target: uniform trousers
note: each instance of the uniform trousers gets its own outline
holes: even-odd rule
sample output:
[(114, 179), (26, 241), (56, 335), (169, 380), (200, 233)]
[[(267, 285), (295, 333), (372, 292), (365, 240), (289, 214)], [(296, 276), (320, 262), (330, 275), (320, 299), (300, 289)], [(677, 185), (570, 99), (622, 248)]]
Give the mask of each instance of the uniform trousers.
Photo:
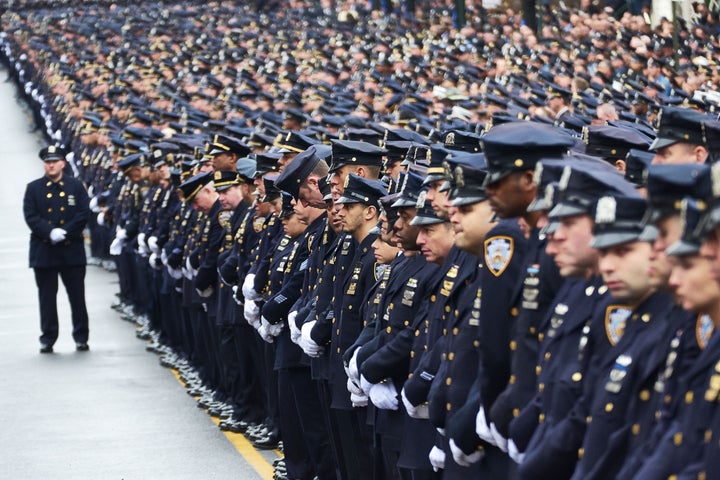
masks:
[(38, 288), (41, 325), (40, 343), (51, 346), (57, 341), (59, 327), (58, 322), (57, 304), (58, 276), (61, 278), (67, 292), (71, 310), (71, 315), (73, 326), (73, 339), (78, 343), (86, 343), (88, 339), (88, 315), (85, 300), (84, 282), (86, 270), (86, 265), (56, 268), (34, 268), (36, 284)]

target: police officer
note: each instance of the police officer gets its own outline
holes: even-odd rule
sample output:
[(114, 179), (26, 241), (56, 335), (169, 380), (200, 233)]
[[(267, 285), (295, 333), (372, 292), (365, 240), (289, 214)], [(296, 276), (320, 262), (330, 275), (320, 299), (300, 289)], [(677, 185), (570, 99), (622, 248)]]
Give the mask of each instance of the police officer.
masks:
[(45, 175), (27, 185), (23, 203), (23, 209), (25, 220), (31, 231), (29, 258), (29, 266), (34, 269), (39, 296), (41, 324), (40, 353), (51, 353), (58, 336), (58, 321), (56, 299), (59, 275), (67, 291), (72, 313), (73, 337), (78, 351), (88, 351), (88, 315), (85, 303), (84, 284), (86, 261), (83, 238), (83, 230), (89, 217), (89, 201), (85, 188), (79, 181), (64, 173), (66, 162), (66, 151), (60, 147), (52, 145), (41, 150), (39, 156), (44, 163)]

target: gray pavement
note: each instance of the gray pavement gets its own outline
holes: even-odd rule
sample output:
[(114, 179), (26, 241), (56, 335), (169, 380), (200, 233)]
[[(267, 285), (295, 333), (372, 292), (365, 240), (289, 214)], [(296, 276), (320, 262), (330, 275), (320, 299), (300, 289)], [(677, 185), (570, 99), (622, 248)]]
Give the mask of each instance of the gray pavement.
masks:
[[(90, 353), (76, 353), (70, 333), (69, 307), (63, 288), (59, 290), (60, 336), (53, 355), (38, 354), (39, 326), (36, 289), (31, 269), (27, 268), (28, 230), (22, 215), (22, 200), (26, 182), (43, 175), (37, 152), (41, 146), (39, 137), (29, 131), (30, 117), (16, 101), (13, 86), (3, 81), (7, 74), (0, 69), (0, 163), (3, 167), (0, 177), (0, 369), (2, 381), (0, 406), (0, 479), (267, 479), (267, 472), (261, 477), (185, 391), (170, 371), (159, 366), (156, 355), (144, 351), (145, 342), (135, 339), (134, 325), (124, 321), (109, 307), (117, 290), (116, 275), (89, 265), (86, 281), (86, 295), (90, 319)], [(264, 459), (252, 450), (248, 456), (261, 463)], [(264, 454), (267, 460), (275, 454)]]

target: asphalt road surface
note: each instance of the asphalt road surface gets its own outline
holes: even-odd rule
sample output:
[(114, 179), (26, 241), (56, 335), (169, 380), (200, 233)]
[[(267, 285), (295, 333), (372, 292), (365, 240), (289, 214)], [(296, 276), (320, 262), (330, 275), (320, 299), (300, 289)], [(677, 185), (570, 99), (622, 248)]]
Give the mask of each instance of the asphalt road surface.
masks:
[(75, 352), (68, 303), (62, 286), (59, 292), (60, 336), (52, 355), (38, 354), (39, 321), (36, 289), (32, 272), (28, 267), (29, 230), (23, 220), (22, 201), (26, 183), (43, 175), (43, 167), (36, 154), (43, 145), (40, 136), (33, 132), (28, 112), (16, 99), (14, 85), (4, 81), (7, 72), (0, 72), (0, 188), (0, 391), (0, 479), (127, 479), (259, 479), (272, 477), (270, 463), (276, 454), (255, 452), (239, 435), (224, 435), (186, 392), (171, 371), (160, 366), (156, 355), (145, 350), (146, 343), (135, 338), (133, 324), (123, 321), (110, 307), (117, 289), (117, 276), (98, 267), (89, 265), (86, 280), (86, 296), (90, 319), (90, 352)]

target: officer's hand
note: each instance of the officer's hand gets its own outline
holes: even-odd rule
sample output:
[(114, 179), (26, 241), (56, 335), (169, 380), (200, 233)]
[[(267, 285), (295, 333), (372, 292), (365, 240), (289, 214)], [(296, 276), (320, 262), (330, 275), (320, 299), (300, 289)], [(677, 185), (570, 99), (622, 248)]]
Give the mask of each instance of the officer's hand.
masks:
[[(90, 210), (94, 213), (98, 213), (102, 210), (101, 209), (98, 204), (98, 198), (92, 195), (89, 204), (89, 206)], [(89, 195), (91, 194), (88, 191)]]
[(445, 454), (443, 450), (436, 446), (434, 446), (429, 453), (428, 457), (434, 471), (437, 472), (440, 470), (444, 469), (445, 465)]
[(352, 379), (348, 378), (346, 386), (347, 386), (348, 391), (352, 394), (354, 394), (360, 396), (365, 396), (365, 394), (358, 384)]
[(368, 395), (372, 403), (378, 408), (386, 410), (397, 410), (399, 407), (399, 403), (397, 397), (397, 391), (392, 380), (388, 379), (386, 383), (373, 384)]
[(452, 437), (449, 441), (449, 445), (454, 459), (457, 464), (463, 467), (469, 467), (473, 464), (481, 460), (484, 456), (484, 450), (477, 450), (469, 455), (465, 454), (456, 444)]
[(64, 229), (60, 228), (55, 228), (50, 231), (50, 239), (52, 244), (56, 244), (61, 242), (65, 240), (67, 233)]
[(147, 240), (147, 245), (148, 247), (152, 252), (157, 254), (160, 253), (160, 249), (158, 245), (158, 238), (155, 236), (150, 236)]
[(257, 328), (258, 333), (265, 342), (269, 343), (273, 343), (274, 341), (274, 336), (269, 333), (268, 329), (269, 323), (268, 325), (267, 321), (263, 321), (258, 329)]
[(101, 211), (97, 216), (96, 220), (99, 226), (104, 226), (105, 224), (105, 212)]
[(268, 333), (274, 337), (278, 337), (284, 328), (284, 323), (271, 324), (265, 317), (261, 317), (261, 320), (263, 324), (267, 324), (267, 329)]
[(483, 440), (493, 445), (497, 445), (494, 436), (493, 436), (488, 423), (486, 417), (483, 406), (481, 406), (476, 416), (476, 432), (479, 437)]
[(498, 448), (504, 452), (507, 452), (507, 439), (499, 433), (494, 423), (490, 423), (490, 428), (492, 435), (495, 440), (495, 444)]
[(345, 370), (348, 377), (351, 378), (357, 382), (360, 378), (360, 374), (358, 368), (358, 354), (361, 347), (356, 349), (355, 350)]
[(361, 374), (359, 380), (359, 384), (362, 390), (367, 394), (369, 394), (371, 388), (372, 388), (373, 384), (368, 381), (365, 377), (365, 376)]
[(148, 261), (150, 266), (154, 269), (158, 270), (162, 267), (162, 263), (157, 254), (153, 252), (150, 256)]
[(350, 397), (352, 405), (352, 406), (357, 408), (360, 407), (366, 407), (368, 404), (368, 398), (364, 393), (359, 395), (351, 392)]
[(111, 243), (109, 249), (109, 251), (110, 255), (114, 256), (118, 256), (122, 254), (123, 242), (123, 241), (117, 238), (115, 238)]
[(316, 343), (311, 337), (311, 332), (316, 322), (315, 320), (303, 324), (301, 331), (301, 347), (306, 354), (312, 358), (316, 358), (320, 356), (323, 352), (324, 348), (316, 344)]
[(207, 289), (201, 290), (196, 288), (196, 291), (200, 297), (205, 298), (211, 297), (214, 292), (214, 287), (211, 285), (206, 288)]
[(525, 453), (519, 451), (519, 450), (513, 439), (508, 439), (508, 454), (516, 463), (520, 464), (524, 461)]
[(404, 405), (409, 416), (416, 419), (429, 419), (429, 407), (427, 403), (424, 403), (415, 407), (408, 399), (405, 392), (404, 387), (401, 391), (401, 397)]
[(116, 230), (116, 233), (115, 238), (116, 238), (122, 241), (127, 239), (127, 233), (126, 229), (118, 227)]
[(180, 269), (174, 269), (168, 265), (167, 268), (166, 266), (168, 272), (173, 279), (178, 280), (182, 278), (183, 276), (183, 271)]
[(259, 316), (261, 311), (255, 301), (249, 300), (246, 299), (245, 303), (244, 314), (246, 320), (249, 324), (255, 328), (259, 328), (260, 324), (260, 320)]
[(247, 300), (256, 300), (261, 296), (254, 290), (254, 285), (255, 274), (248, 274), (245, 278), (242, 288), (242, 292), (244, 296)]
[(290, 332), (290, 338), (293, 343), (298, 344), (299, 340), (301, 336), (301, 330), (297, 327), (295, 319), (298, 313), (296, 310), (294, 310), (288, 313), (288, 324)]
[(239, 286), (237, 285), (233, 285), (235, 286), (232, 286), (233, 295), (233, 299), (237, 305), (241, 306), (245, 305), (242, 299), (238, 296)]

